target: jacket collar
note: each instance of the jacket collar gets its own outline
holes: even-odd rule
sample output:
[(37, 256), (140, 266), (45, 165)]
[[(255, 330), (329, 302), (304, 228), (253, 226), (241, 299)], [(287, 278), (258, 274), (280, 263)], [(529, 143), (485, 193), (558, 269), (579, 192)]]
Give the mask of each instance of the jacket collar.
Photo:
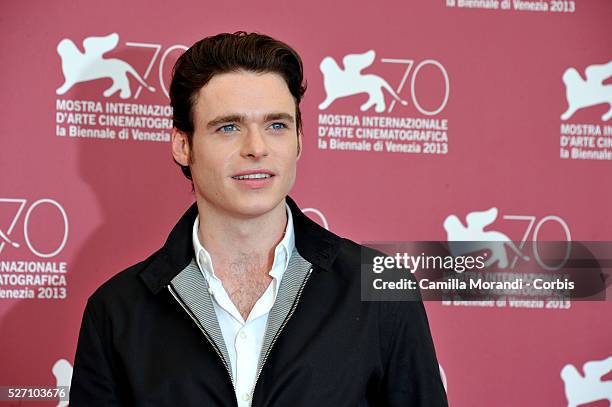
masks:
[[(181, 271), (186, 268), (194, 257), (194, 251), (192, 241), (192, 230), (195, 219), (198, 214), (197, 206), (195, 202), (184, 214), (172, 230), (164, 246), (150, 258), (140, 273), (140, 277), (151, 291), (156, 294), (164, 287)], [(286, 201), (290, 208), (292, 214), (295, 236), (295, 247), (301, 256), (318, 268), (329, 271), (338, 252), (341, 238), (317, 224), (303, 213), (291, 197), (286, 196)]]

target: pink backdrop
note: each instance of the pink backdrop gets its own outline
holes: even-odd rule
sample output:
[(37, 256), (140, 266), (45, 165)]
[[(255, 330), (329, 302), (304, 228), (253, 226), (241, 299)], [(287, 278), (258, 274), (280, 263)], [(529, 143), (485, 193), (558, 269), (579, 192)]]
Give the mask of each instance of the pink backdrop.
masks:
[[(483, 2), (498, 8), (485, 9), (472, 2), (446, 0), (358, 4), (346, 1), (232, 3), (139, 1), (63, 2), (10, 2), (0, 7), (3, 136), (0, 140), (0, 331), (0, 385), (56, 386), (53, 366), (63, 358), (72, 365), (84, 301), (104, 280), (157, 250), (184, 209), (193, 201), (189, 185), (171, 159), (164, 110), (170, 68), (183, 47), (214, 33), (241, 30), (265, 32), (294, 46), (304, 59), (308, 90), (302, 105), (305, 136), (293, 197), (312, 217), (336, 233), (357, 241), (388, 240), (448, 240), (442, 223), (449, 214), (464, 219), (468, 213), (497, 207), (499, 215), (491, 227), (516, 240), (612, 240), (612, 219), (607, 213), (612, 203), (608, 177), (611, 173), (612, 120), (603, 116), (612, 106), (612, 70), (603, 64), (612, 62), (612, 4), (608, 0)], [(446, 376), (448, 397), (452, 406), (560, 406), (585, 389), (584, 405), (607, 406), (595, 394), (611, 387), (612, 373), (599, 379), (565, 383), (560, 374), (566, 364), (582, 372), (584, 363), (612, 357), (611, 303), (607, 302), (573, 302), (563, 309), (465, 306), (430, 302), (426, 304), (440, 364)], [(350, 54), (373, 56), (372, 63), (355, 76), (347, 95), (326, 106), (320, 103), (341, 93), (333, 76), (344, 74), (333, 67)], [(130, 66), (156, 91), (145, 90), (132, 75), (123, 94), (103, 95), (114, 81), (119, 85)], [(84, 39), (117, 33), (118, 41), (102, 58), (100, 44), (90, 45), (82, 56)], [(364, 129), (396, 132), (397, 140), (362, 139)], [(115, 139), (71, 136), (72, 131), (114, 130)], [(404, 118), (402, 129), (368, 124), (383, 117)], [(564, 74), (574, 68), (582, 79), (566, 82), (573, 93), (568, 103)], [(386, 82), (407, 104), (394, 103), (389, 91), (376, 95)], [(583, 108), (561, 119), (569, 104)], [(344, 64), (345, 74), (357, 65), (350, 57)], [(435, 128), (428, 133), (416, 131), (424, 122)], [(517, 10), (521, 6), (546, 6), (546, 10)], [(379, 105), (361, 111), (369, 97)], [(84, 72), (98, 77), (85, 82)], [(125, 114), (126, 108), (148, 111)], [(94, 108), (78, 101), (99, 102)], [(33, 294), (31, 299), (7, 297)], [(64, 380), (61, 362), (56, 373)], [(418, 135), (431, 140), (410, 140)]]

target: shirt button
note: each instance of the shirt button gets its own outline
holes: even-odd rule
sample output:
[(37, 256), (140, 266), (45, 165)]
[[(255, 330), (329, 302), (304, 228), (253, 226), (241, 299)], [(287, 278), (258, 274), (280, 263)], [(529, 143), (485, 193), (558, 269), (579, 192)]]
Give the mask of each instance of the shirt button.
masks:
[(246, 339), (247, 337), (246, 333), (243, 331), (242, 330), (239, 334), (240, 338), (242, 339)]
[(210, 287), (208, 288), (208, 292), (210, 295), (214, 295), (214, 291), (212, 287)]
[(251, 397), (250, 393), (244, 393), (242, 397), (244, 401), (248, 401), (252, 398)]

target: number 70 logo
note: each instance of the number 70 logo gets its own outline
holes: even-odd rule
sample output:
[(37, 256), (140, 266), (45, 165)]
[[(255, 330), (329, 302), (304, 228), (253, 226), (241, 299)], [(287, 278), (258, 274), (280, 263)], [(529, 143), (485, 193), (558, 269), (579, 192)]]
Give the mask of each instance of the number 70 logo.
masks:
[[(18, 209), (15, 215), (12, 219), (8, 228), (5, 230), (0, 226), (0, 255), (7, 244), (15, 248), (21, 247), (20, 243), (11, 239), (11, 235), (21, 218), (22, 214), (27, 207), (23, 220), (23, 234), (26, 245), (32, 253), (41, 258), (48, 258), (53, 257), (63, 250), (68, 239), (69, 225), (67, 215), (63, 207), (57, 201), (50, 199), (40, 199), (32, 203), (28, 207), (28, 201), (25, 199), (20, 199), (0, 198), (0, 204), (19, 204)], [(63, 235), (60, 244), (53, 250), (48, 252), (44, 252), (36, 248), (32, 241), (29, 226), (30, 219), (33, 213), (45, 205), (50, 206), (60, 213), (63, 223)]]

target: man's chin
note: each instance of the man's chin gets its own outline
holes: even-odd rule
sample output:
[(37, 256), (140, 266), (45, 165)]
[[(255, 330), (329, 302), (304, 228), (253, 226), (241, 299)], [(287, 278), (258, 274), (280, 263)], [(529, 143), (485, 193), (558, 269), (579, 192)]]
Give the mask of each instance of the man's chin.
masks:
[(233, 201), (232, 204), (233, 212), (237, 213), (246, 218), (252, 218), (265, 215), (276, 208), (283, 203), (284, 195), (280, 197), (278, 196), (269, 196), (267, 193), (266, 196), (249, 197), (245, 198), (239, 198)]

